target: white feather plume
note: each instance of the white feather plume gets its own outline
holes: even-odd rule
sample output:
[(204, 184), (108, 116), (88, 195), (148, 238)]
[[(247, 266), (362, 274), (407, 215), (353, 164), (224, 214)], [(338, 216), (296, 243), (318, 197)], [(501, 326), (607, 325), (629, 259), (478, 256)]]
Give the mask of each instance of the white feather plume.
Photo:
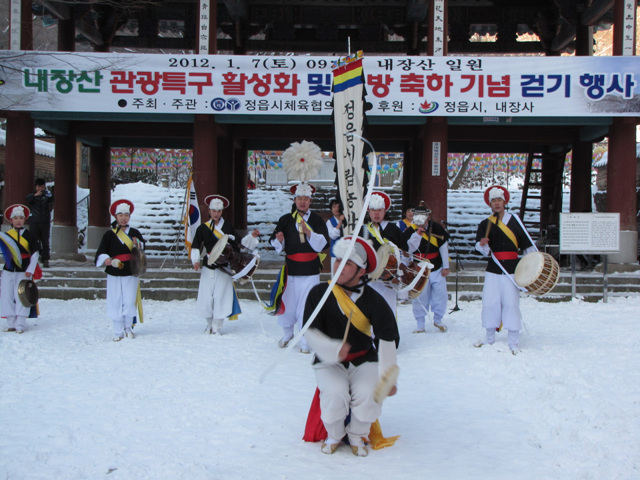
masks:
[(317, 177), (322, 166), (322, 152), (318, 145), (312, 142), (302, 141), (301, 143), (295, 142), (283, 153), (283, 166), (290, 180), (298, 180), (302, 182), (306, 182)]

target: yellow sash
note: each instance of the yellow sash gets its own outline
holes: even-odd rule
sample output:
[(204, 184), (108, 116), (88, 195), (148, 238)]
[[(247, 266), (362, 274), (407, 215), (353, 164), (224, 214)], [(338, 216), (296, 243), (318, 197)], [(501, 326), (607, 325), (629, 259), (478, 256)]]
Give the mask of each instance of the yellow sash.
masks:
[(214, 235), (217, 239), (218, 239), (222, 238), (223, 234), (219, 231), (215, 229), (215, 224), (214, 226), (213, 220), (210, 220), (207, 224)]
[(17, 230), (13, 229), (11, 229), (6, 233), (12, 238), (16, 241), (20, 241), (19, 242), (22, 247), (30, 254), (30, 250), (28, 241), (23, 237), (25, 236), (19, 236), (19, 240), (18, 239), (18, 234)]
[(386, 242), (386, 240), (382, 238), (380, 231), (375, 228), (374, 227), (372, 223), (371, 222), (367, 224), (367, 228), (371, 234), (378, 242), (378, 243), (382, 244)]
[[(131, 250), (132, 250), (134, 246), (133, 241), (122, 229), (115, 229), (111, 229), (125, 245)], [(144, 323), (143, 318), (143, 310), (141, 293), (140, 282), (138, 282), (138, 287), (136, 295), (136, 304), (140, 323)]]
[(342, 310), (348, 317), (351, 316), (351, 322), (358, 330), (366, 335), (371, 336), (371, 325), (369, 321), (366, 317), (343, 289), (337, 285), (334, 285), (332, 292), (336, 299)]
[(496, 223), (497, 222), (497, 218), (493, 215), (491, 215), (488, 219), (489, 221), (500, 228), (511, 241), (515, 246), (517, 250), (519, 248), (518, 243), (515, 235), (512, 230), (509, 229), (504, 222)]
[[(437, 240), (434, 235), (430, 236), (423, 232), (421, 235), (425, 240), (433, 245), (437, 248), (439, 248), (439, 246)], [(414, 224), (410, 224), (412, 228), (417, 231), (419, 227)]]
[(305, 221), (302, 215), (301, 216), (299, 211), (297, 211), (292, 214), (292, 215), (296, 223), (304, 223), (311, 232), (314, 232), (313, 228)]
[(132, 250), (134, 245), (132, 239), (121, 229), (112, 229), (112, 230), (122, 242), (122, 243), (126, 245), (129, 250)]

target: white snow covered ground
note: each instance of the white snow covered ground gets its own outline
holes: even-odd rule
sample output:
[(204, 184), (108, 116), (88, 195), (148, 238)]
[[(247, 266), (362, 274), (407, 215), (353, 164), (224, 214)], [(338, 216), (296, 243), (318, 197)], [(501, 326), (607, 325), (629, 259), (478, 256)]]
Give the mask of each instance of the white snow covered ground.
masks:
[(196, 316), (195, 301), (145, 301), (145, 323), (136, 327), (137, 337), (114, 344), (103, 300), (41, 300), (41, 318), (27, 321), (30, 328), (24, 335), (0, 332), (0, 480), (138, 479), (354, 479), (539, 479), (630, 480), (640, 478), (640, 296), (633, 296), (602, 303), (540, 303), (528, 297), (521, 300), (526, 329), (522, 332), (521, 353), (513, 357), (506, 346), (506, 332), (500, 333), (496, 345), (477, 349), (471, 345), (481, 337), (480, 302), (460, 303), (462, 310), (446, 316), (447, 334), (429, 328), (426, 334), (411, 334), (415, 326), (410, 306), (400, 306), (399, 393), (385, 402), (381, 422), (385, 435), (402, 435), (393, 447), (371, 452), (367, 458), (357, 458), (344, 446), (335, 455), (322, 455), (319, 444), (304, 443), (301, 439), (315, 384), (309, 356), (292, 350), (261, 384), (257, 379), (282, 352), (276, 345), (282, 330), (256, 301), (243, 301), (240, 320), (225, 323), (221, 337), (202, 334), (206, 322)]

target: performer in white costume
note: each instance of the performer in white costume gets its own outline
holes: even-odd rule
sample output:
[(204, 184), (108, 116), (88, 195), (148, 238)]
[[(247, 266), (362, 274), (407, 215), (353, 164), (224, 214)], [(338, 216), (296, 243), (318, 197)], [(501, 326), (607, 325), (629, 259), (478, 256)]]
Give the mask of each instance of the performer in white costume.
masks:
[(95, 263), (97, 267), (106, 266), (105, 271), (107, 275), (107, 315), (112, 321), (113, 327), (114, 341), (120, 341), (125, 337), (134, 338), (132, 328), (136, 315), (140, 315), (142, 310), (139, 292), (139, 277), (133, 276), (130, 263), (132, 248), (144, 249), (145, 241), (138, 230), (129, 226), (130, 217), (134, 210), (134, 204), (128, 200), (123, 199), (114, 202), (110, 207), (110, 213), (116, 219), (112, 224), (112, 228), (104, 234), (95, 256)]
[[(205, 333), (213, 334), (220, 333), (225, 318), (235, 318), (241, 311), (233, 284), (232, 275), (228, 263), (221, 262), (209, 264), (209, 255), (218, 241), (227, 234), (229, 246), (236, 251), (240, 250), (237, 239), (238, 235), (233, 226), (222, 217), (223, 209), (229, 206), (229, 200), (220, 195), (210, 195), (204, 198), (209, 210), (210, 221), (202, 224), (197, 228), (192, 243), (191, 260), (195, 270), (201, 272), (197, 301), (198, 312), (207, 322)], [(260, 233), (257, 229), (247, 234), (240, 243), (249, 250), (254, 250), (259, 244), (258, 237)], [(199, 259), (204, 251), (205, 255), (203, 260)]]

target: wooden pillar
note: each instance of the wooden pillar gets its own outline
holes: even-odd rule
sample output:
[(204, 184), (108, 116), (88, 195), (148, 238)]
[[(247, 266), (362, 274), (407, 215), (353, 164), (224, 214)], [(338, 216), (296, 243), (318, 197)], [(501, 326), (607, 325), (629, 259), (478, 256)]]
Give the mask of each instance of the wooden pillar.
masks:
[(217, 183), (216, 191), (211, 193), (217, 193), (224, 196), (230, 200), (230, 207), (225, 211), (225, 215), (231, 222), (235, 215), (236, 206), (234, 202), (235, 193), (234, 190), (234, 173), (233, 150), (232, 140), (228, 137), (223, 137), (218, 140), (218, 154)]
[(432, 218), (437, 221), (447, 221), (447, 195), (448, 181), (447, 177), (448, 125), (446, 117), (429, 117), (429, 122), (425, 125), (422, 148), (422, 173), (420, 177), (420, 188), (417, 200), (424, 200), (432, 212)]
[(77, 217), (77, 199), (76, 140), (74, 135), (55, 135), (55, 199), (54, 222), (52, 233), (52, 251), (56, 254), (77, 254), (78, 244)]
[(111, 202), (111, 158), (110, 148), (106, 145), (99, 147), (91, 147), (89, 154), (89, 187), (90, 191), (89, 204), (89, 212), (87, 237), (87, 249), (94, 252), (98, 247), (105, 230), (110, 227), (111, 219), (109, 209)]
[(247, 229), (247, 199), (248, 201), (247, 188), (248, 177), (247, 168), (247, 150), (243, 146), (234, 148), (234, 190), (235, 194), (234, 199), (234, 204), (235, 208), (234, 212), (233, 225), (238, 229)]
[[(610, 129), (607, 170), (607, 211), (620, 213), (620, 246), (621, 250), (619, 255), (610, 255), (609, 260), (614, 263), (637, 263), (638, 234), (635, 216), (637, 212), (636, 187), (636, 160), (635, 141), (637, 118), (620, 117), (613, 119), (613, 123)], [(615, 0), (614, 9), (614, 27), (613, 50), (615, 56), (635, 56), (636, 34), (636, 1)]]
[(7, 121), (4, 178), (5, 183), (4, 190), (4, 208), (16, 204), (24, 204), (26, 195), (33, 190), (35, 169), (34, 128), (34, 123), (28, 112), (7, 112)]
[(592, 211), (591, 187), (592, 146), (592, 142), (587, 142), (575, 141), (573, 147), (571, 169), (570, 211), (583, 213)]
[(638, 235), (636, 221), (637, 208), (636, 191), (636, 146), (635, 142), (636, 124), (636, 118), (613, 118), (613, 124), (610, 129), (607, 170), (607, 212), (620, 212), (620, 231), (621, 251), (619, 256), (609, 256), (610, 260), (615, 263), (637, 263), (637, 247)]
[[(203, 209), (205, 196), (214, 193), (223, 193), (217, 192), (218, 184), (218, 147), (217, 126), (213, 116), (202, 114), (196, 114), (194, 121), (193, 156), (193, 177), (197, 195), (201, 208), (201, 212), (208, 212), (208, 206)], [(204, 214), (203, 218), (208, 218)]]
[(57, 34), (58, 51), (64, 51), (71, 52), (75, 51), (75, 26), (73, 17), (66, 19), (58, 19), (57, 22), (58, 29)]

